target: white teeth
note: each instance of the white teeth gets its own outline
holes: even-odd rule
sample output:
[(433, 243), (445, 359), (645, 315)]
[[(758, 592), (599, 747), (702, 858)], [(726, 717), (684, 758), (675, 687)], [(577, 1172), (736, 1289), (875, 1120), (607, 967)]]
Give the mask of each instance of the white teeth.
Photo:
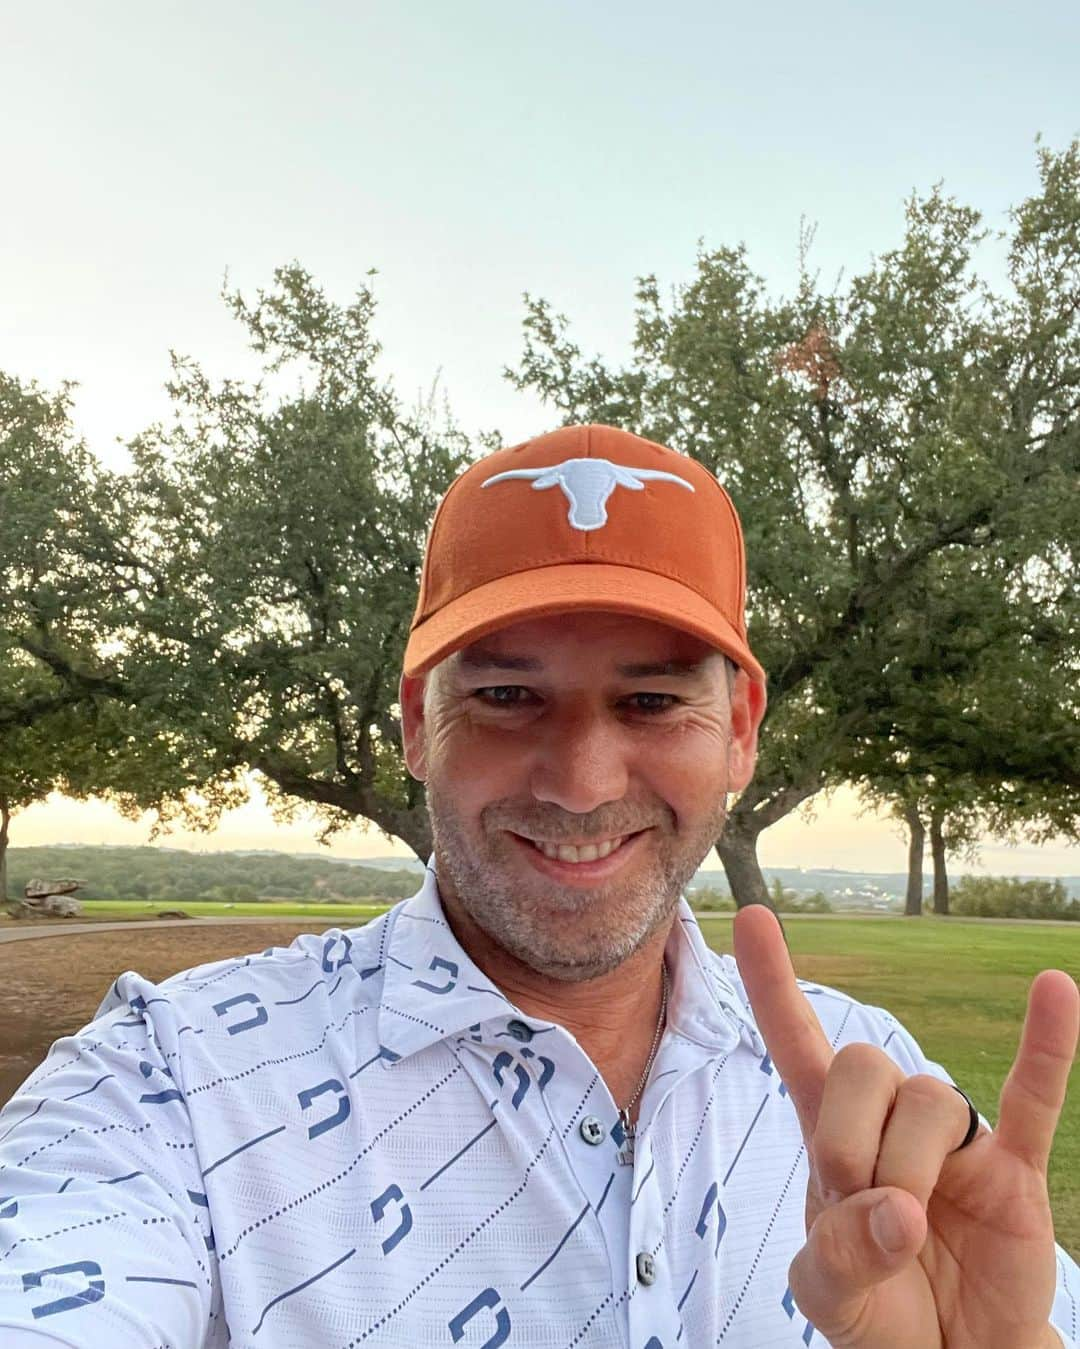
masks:
[(578, 863), (589, 862), (605, 858), (625, 842), (625, 835), (612, 840), (607, 840), (597, 845), (590, 844), (579, 847), (564, 845), (557, 845), (541, 841), (534, 841), (536, 846), (543, 854), (551, 859), (569, 863)]

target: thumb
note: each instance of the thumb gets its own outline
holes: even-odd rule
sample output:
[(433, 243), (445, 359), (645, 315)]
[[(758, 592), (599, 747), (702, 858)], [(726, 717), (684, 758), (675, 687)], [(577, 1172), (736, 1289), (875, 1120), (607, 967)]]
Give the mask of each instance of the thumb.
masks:
[(791, 1265), (789, 1278), (792, 1294), (799, 1309), (827, 1340), (842, 1339), (864, 1318), (864, 1305), (876, 1286), (897, 1274), (916, 1257), (927, 1236), (926, 1214), (915, 1196), (896, 1187), (864, 1190), (822, 1210), (811, 1227), (806, 1242)]

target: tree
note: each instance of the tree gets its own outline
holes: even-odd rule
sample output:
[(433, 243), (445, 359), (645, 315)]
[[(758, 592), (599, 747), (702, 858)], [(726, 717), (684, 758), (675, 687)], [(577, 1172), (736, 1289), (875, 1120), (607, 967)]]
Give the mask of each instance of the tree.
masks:
[(79, 562), (71, 540), (94, 519), (95, 486), (90, 456), (74, 435), (70, 420), (70, 385), (53, 395), (0, 372), (0, 613), (0, 732), (6, 734), (93, 698), (114, 696), (120, 691), (115, 673), (96, 649), (95, 602), (110, 583), (101, 570)]
[(1007, 561), (989, 550), (979, 561), (988, 564), (982, 577), (967, 576), (962, 587), (944, 570), (918, 596), (919, 625), (908, 640), (904, 658), (880, 670), (879, 689), (864, 690), (882, 710), (873, 731), (850, 745), (843, 761), (848, 777), (862, 786), (864, 798), (890, 806), (907, 824), (912, 841), (908, 912), (921, 912), (921, 836), (928, 822), (933, 861), (935, 913), (949, 912), (946, 854), (974, 855), (980, 834), (1043, 840), (1052, 835), (1080, 836), (1080, 707), (1078, 703), (1078, 596), (1071, 570), (1023, 567), (1010, 571)]
[(80, 527), (91, 495), (86, 452), (73, 436), (69, 418), (70, 390), (66, 387), (53, 396), (0, 372), (0, 639), (0, 904), (7, 899), (7, 854), (12, 813), (58, 788), (80, 795), (93, 777), (93, 753), (99, 702), (119, 692), (113, 673), (97, 655), (85, 597), (101, 579), (71, 568), (70, 535)]
[[(822, 291), (805, 263), (793, 298), (772, 300), (738, 248), (699, 253), (695, 277), (665, 302), (653, 276), (640, 281), (633, 356), (624, 369), (585, 359), (545, 301), (527, 301), (525, 354), (513, 380), (546, 396), (568, 421), (599, 420), (625, 426), (697, 456), (728, 485), (747, 526), (751, 639), (770, 676), (770, 705), (758, 775), (733, 808), (718, 850), (739, 903), (769, 899), (755, 851), (760, 833), (826, 786), (873, 776), (866, 744), (889, 735), (915, 755), (934, 742), (935, 722), (919, 719), (919, 681), (903, 673), (929, 597), (944, 583), (975, 612), (979, 595), (997, 584), (996, 619), (979, 638), (983, 693), (1000, 727), (1019, 678), (1035, 704), (1048, 709), (1069, 663), (1046, 675), (1035, 640), (1017, 649), (1018, 616), (1039, 583), (1072, 573), (1078, 504), (1071, 488), (1080, 460), (1080, 143), (1061, 153), (1040, 152), (1041, 191), (1013, 212), (1008, 295), (994, 295), (974, 272), (983, 233), (977, 214), (936, 191), (908, 203), (904, 240), (841, 290)], [(92, 471), (81, 526), (68, 535), (71, 563), (48, 574), (47, 596), (64, 621), (40, 623), (41, 585), (24, 565), (13, 588), (28, 653), (58, 681), (46, 696), (127, 709), (125, 769), (114, 755), (109, 785), (129, 803), (208, 822), (243, 790), (244, 769), (261, 772), (282, 815), (313, 803), (330, 831), (360, 816), (427, 856), (431, 840), (422, 787), (404, 770), (397, 717), (397, 677), (420, 570), (423, 539), (438, 498), (474, 448), (432, 401), (407, 413), (380, 372), (371, 287), (346, 306), (333, 304), (300, 267), (290, 266), (252, 300), (225, 296), (263, 367), (257, 380), (212, 382), (193, 360), (173, 358), (174, 420), (149, 430), (132, 445), (133, 472), (111, 477)], [(992, 735), (989, 713), (957, 728), (979, 755), (980, 809), (1004, 824), (1019, 802), (1049, 819), (1061, 810), (1052, 739), (1042, 734), (1018, 762), (1016, 739)], [(971, 634), (943, 623), (931, 662), (955, 664)], [(943, 682), (934, 715), (950, 708)]]
[[(225, 296), (263, 367), (259, 380), (212, 383), (195, 361), (174, 356), (170, 388), (176, 414), (170, 425), (152, 428), (131, 447), (135, 470), (120, 487), (130, 528), (117, 562), (133, 595), (128, 673), (142, 703), (152, 702), (179, 748), (223, 776), (249, 766), (265, 778), (275, 810), (285, 818), (303, 802), (317, 807), (327, 834), (361, 816), (409, 844), (425, 861), (432, 845), (422, 786), (409, 776), (402, 761), (396, 699), (402, 656), (415, 601), (426, 531), (438, 499), (466, 460), (469, 443), (430, 402), (409, 415), (377, 371), (379, 348), (372, 334), (375, 296), (366, 286), (349, 306), (334, 305), (301, 268), (278, 269), (273, 286), (250, 303), (237, 293)], [(166, 817), (176, 802), (158, 801)]]
[[(908, 916), (922, 916), (924, 900), (924, 863), (927, 839), (930, 844), (932, 872), (932, 892), (934, 913), (949, 913), (948, 856), (959, 854), (970, 856), (977, 852), (975, 842), (981, 822), (976, 814), (964, 811), (954, 804), (951, 816), (947, 807), (935, 799), (935, 782), (917, 782), (908, 774), (901, 782), (893, 783), (889, 797), (879, 791), (865, 793), (873, 805), (885, 804), (906, 832), (908, 841), (907, 878), (904, 913)], [(954, 798), (953, 783), (947, 795)]]
[[(805, 237), (799, 286), (793, 298), (772, 300), (739, 247), (699, 252), (694, 278), (665, 301), (653, 275), (639, 281), (632, 356), (622, 368), (585, 356), (569, 336), (569, 322), (542, 299), (526, 297), (525, 349), (511, 380), (544, 396), (568, 422), (593, 419), (623, 426), (691, 454), (715, 472), (736, 501), (747, 533), (750, 641), (769, 674), (770, 703), (757, 775), (730, 813), (718, 850), (738, 903), (768, 902), (755, 848), (762, 832), (819, 791), (846, 779), (851, 753), (890, 719), (889, 686), (880, 673), (901, 661), (921, 620), (917, 599), (941, 572), (963, 593), (994, 575), (991, 555), (1010, 578), (1070, 563), (1076, 523), (1075, 479), (1080, 453), (1080, 141), (1058, 154), (1039, 149), (1041, 191), (1012, 212), (1007, 294), (995, 295), (974, 271), (978, 249), (987, 237), (976, 212), (935, 191), (907, 203), (905, 239), (842, 289), (824, 293), (808, 270)], [(1017, 677), (1011, 650), (990, 644), (985, 659), (1002, 663), (1001, 690)], [(997, 765), (999, 802), (1016, 772), (1006, 753), (990, 754)]]
[[(213, 768), (179, 753), (167, 731), (155, 720), (153, 687), (131, 678), (125, 662), (125, 640), (130, 627), (130, 592), (122, 573), (125, 555), (117, 508), (116, 480), (102, 471), (71, 428), (69, 385), (54, 394), (0, 373), (0, 681), (0, 901), (6, 899), (6, 857), (12, 813), (57, 791), (78, 797), (94, 794), (108, 797), (130, 814), (166, 795), (183, 800), (195, 787), (222, 802), (232, 799), (227, 781), (215, 782)], [(197, 806), (187, 799), (178, 808), (197, 818)]]
[(917, 802), (910, 799), (901, 798), (896, 805), (908, 829), (909, 842), (906, 891), (905, 896), (905, 914), (909, 916), (921, 916), (924, 896), (923, 889), (925, 841), (925, 829)]
[(110, 710), (88, 700), (36, 718), (32, 725), (7, 729), (0, 738), (0, 905), (7, 903), (7, 853), (12, 815), (57, 791), (74, 798), (108, 794), (102, 760), (110, 751)]

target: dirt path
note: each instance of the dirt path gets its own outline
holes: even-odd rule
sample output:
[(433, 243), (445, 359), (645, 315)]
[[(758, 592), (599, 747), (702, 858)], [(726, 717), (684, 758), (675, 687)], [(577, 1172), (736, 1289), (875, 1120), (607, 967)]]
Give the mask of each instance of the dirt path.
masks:
[(186, 919), (141, 919), (110, 921), (89, 920), (80, 922), (59, 919), (46, 923), (29, 923), (18, 921), (0, 924), (0, 943), (48, 937), (65, 937), (77, 933), (110, 931), (168, 927), (188, 926), (260, 924), (265, 926), (270, 922), (284, 923), (301, 922), (308, 931), (323, 921), (329, 926), (333, 925), (331, 920), (316, 920), (286, 919), (268, 920), (257, 916), (237, 917), (200, 916)]
[(57, 1038), (74, 1032), (90, 1020), (118, 974), (132, 969), (155, 981), (186, 968), (206, 962), (289, 944), (301, 932), (319, 930), (318, 923), (300, 919), (269, 922), (253, 919), (153, 920), (139, 923), (79, 924), (77, 931), (69, 925), (58, 931), (49, 925), (43, 935), (24, 928), (21, 939), (8, 943), (0, 956), (0, 1105), (7, 1101)]

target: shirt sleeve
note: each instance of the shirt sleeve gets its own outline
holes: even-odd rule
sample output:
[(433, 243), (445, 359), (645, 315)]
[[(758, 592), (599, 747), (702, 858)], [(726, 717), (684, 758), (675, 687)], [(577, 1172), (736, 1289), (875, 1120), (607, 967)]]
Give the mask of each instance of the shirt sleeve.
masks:
[(208, 1341), (217, 1282), (213, 1246), (187, 1106), (145, 1007), (136, 1003), (99, 1017), (77, 1035), (60, 1039), (0, 1114), (0, 1340), (5, 1346), (149, 1349), (198, 1349)]
[[(1051, 1325), (1060, 1337), (1066, 1349), (1080, 1349), (1080, 1270), (1069, 1254), (1059, 1244), (1056, 1248), (1057, 1268), (1057, 1286), (1051, 1317)], [(928, 1058), (911, 1034), (890, 1014), (879, 1008), (869, 1009), (884, 1023), (883, 1048), (906, 1073), (930, 1074), (952, 1084), (953, 1079), (942, 1065)], [(983, 1119), (983, 1123), (989, 1128), (989, 1122)]]

